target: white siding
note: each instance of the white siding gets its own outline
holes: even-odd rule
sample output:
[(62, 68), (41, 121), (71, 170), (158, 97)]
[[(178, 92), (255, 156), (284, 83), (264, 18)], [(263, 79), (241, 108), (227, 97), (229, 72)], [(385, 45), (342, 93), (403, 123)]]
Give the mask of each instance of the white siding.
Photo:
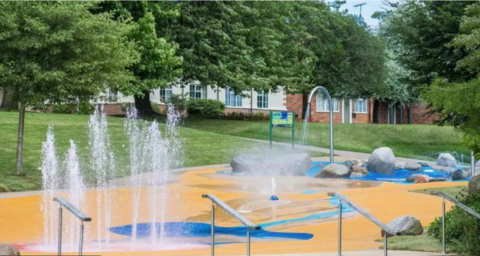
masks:
[[(252, 105), (254, 110), (286, 110), (286, 95), (284, 95), (284, 87), (279, 87), (276, 93), (270, 91), (268, 97), (268, 108), (262, 109), (257, 108), (257, 92), (253, 90), (253, 95), (251, 95), (252, 92), (243, 92), (247, 95), (252, 97), (244, 97), (242, 100), (242, 107), (226, 107), (233, 109), (250, 109)], [(172, 94), (178, 95), (182, 94), (186, 94), (186, 97), (189, 97), (190, 90), (190, 86), (186, 85), (183, 89), (179, 86), (173, 85), (172, 90)], [(134, 96), (125, 96), (118, 92), (118, 103), (134, 103)], [(217, 96), (216, 87), (207, 86), (207, 99), (217, 100)], [(150, 98), (151, 102), (160, 104), (160, 94), (159, 89), (154, 89), (150, 94)], [(225, 103), (225, 89), (220, 87), (218, 94), (218, 98), (221, 102)]]

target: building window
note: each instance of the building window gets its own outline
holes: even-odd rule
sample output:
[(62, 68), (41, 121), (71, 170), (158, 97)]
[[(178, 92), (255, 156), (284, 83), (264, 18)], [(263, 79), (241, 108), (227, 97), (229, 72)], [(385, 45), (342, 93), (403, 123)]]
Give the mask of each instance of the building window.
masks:
[(109, 89), (107, 91), (107, 101), (110, 102), (116, 102), (118, 97), (118, 91)]
[(355, 102), (354, 112), (357, 113), (367, 113), (367, 101), (368, 100), (364, 99), (359, 98), (361, 99), (356, 99)]
[(259, 90), (257, 93), (257, 108), (268, 108), (268, 90)]
[(198, 85), (190, 85), (190, 98), (199, 99), (206, 99), (206, 89), (204, 86)]
[(241, 107), (242, 105), (242, 96), (236, 94), (234, 89), (232, 88), (227, 87), (225, 91), (226, 95), (225, 96), (225, 105), (228, 106), (237, 107)]
[[(316, 112), (326, 112), (330, 111), (328, 99), (322, 94), (318, 93), (316, 95)], [(333, 109), (334, 112), (339, 112), (339, 103), (338, 99), (334, 99), (336, 98), (332, 99)]]
[(173, 86), (171, 86), (164, 88), (160, 88), (160, 92), (159, 90), (160, 96), (160, 102), (165, 104), (167, 103), (171, 103), (172, 87)]

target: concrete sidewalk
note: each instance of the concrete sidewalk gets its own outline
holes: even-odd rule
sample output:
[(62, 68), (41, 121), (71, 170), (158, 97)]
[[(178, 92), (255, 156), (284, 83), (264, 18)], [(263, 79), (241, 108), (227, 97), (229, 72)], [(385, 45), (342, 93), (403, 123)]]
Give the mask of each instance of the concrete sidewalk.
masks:
[[(446, 254), (428, 252), (401, 251), (389, 250), (388, 253), (389, 256), (441, 256)], [(365, 251), (356, 251), (342, 252), (342, 256), (384, 256), (384, 250), (367, 250)], [(258, 256), (338, 256), (338, 253), (312, 253), (300, 254), (302, 253), (296, 254), (261, 254)], [(456, 256), (456, 254), (447, 254), (448, 256)], [(228, 255), (231, 256), (241, 256), (239, 255)]]

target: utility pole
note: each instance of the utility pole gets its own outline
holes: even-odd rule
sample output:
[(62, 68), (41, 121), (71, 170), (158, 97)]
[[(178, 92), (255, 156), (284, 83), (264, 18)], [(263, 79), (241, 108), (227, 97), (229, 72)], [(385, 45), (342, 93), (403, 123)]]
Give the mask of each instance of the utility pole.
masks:
[(360, 9), (360, 17), (362, 17), (362, 6), (367, 4), (366, 3), (366, 2), (358, 4), (357, 4), (352, 7), (359, 7)]

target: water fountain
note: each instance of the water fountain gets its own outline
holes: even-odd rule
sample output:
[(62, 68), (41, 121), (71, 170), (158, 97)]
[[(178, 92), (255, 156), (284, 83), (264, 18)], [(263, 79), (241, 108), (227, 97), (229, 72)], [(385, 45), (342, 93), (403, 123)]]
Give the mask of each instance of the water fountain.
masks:
[[(152, 248), (164, 245), (167, 231), (164, 223), (166, 223), (169, 174), (170, 170), (179, 167), (182, 162), (182, 143), (178, 138), (178, 131), (176, 127), (180, 120), (180, 115), (172, 105), (169, 105), (165, 133), (162, 134), (159, 123), (138, 120), (138, 113), (135, 108), (127, 109), (124, 127), (129, 143), (128, 152), (129, 164), (116, 165), (117, 159), (111, 147), (109, 135), (107, 118), (102, 108), (97, 108), (90, 118), (88, 123), (89, 147), (88, 154), (80, 154), (89, 157), (85, 159), (79, 156), (77, 147), (74, 141), (70, 139), (70, 146), (65, 156), (65, 160), (61, 166), (58, 162), (53, 129), (51, 125), (47, 132), (47, 139), (42, 148), (42, 164), (40, 168), (43, 176), (43, 202), (42, 207), (44, 218), (44, 228), (43, 249), (50, 249), (55, 248), (57, 240), (57, 206), (53, 205), (52, 200), (53, 196), (64, 196), (73, 205), (77, 206), (81, 210), (93, 206), (96, 210), (96, 225), (95, 240), (89, 238), (88, 229), (85, 236), (86, 246), (99, 251), (107, 249), (112, 242), (110, 232), (114, 212), (116, 185), (112, 180), (123, 173), (129, 173), (132, 198), (132, 230), (129, 248), (133, 250), (141, 243), (143, 248), (148, 243)], [(78, 226), (72, 217), (64, 231), (64, 235), (67, 239), (65, 249), (76, 248)], [(140, 222), (140, 214), (147, 211), (151, 235), (149, 241), (141, 240), (136, 229)], [(141, 206), (142, 179), (145, 175), (148, 181), (148, 206)], [(96, 192), (95, 201), (90, 203), (86, 199), (87, 195), (92, 188)], [(128, 170), (122, 170), (121, 166), (127, 166)]]
[(316, 91), (321, 90), (327, 97), (327, 99), (329, 103), (329, 118), (330, 140), (330, 163), (334, 163), (334, 153), (333, 146), (334, 148), (333, 135), (333, 106), (332, 101), (330, 95), (326, 89), (324, 87), (320, 86), (316, 86), (311, 92), (309, 95), (307, 108), (306, 111), (304, 120), (303, 133), (302, 141), (304, 145), (305, 143), (307, 132), (307, 127), (310, 116), (311, 102), (312, 98)]

